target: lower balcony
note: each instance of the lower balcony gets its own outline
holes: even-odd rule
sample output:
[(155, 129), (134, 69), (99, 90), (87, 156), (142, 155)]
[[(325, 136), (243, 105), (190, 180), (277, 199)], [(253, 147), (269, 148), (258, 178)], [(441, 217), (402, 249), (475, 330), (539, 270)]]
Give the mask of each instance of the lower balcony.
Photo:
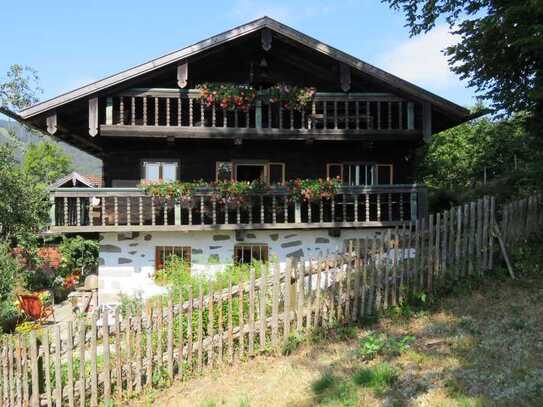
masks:
[(180, 231), (203, 230), (335, 228), (384, 227), (396, 226), (408, 221), (414, 221), (427, 213), (427, 192), (424, 186), (414, 185), (401, 185), (342, 187), (333, 199), (324, 199), (314, 202), (299, 202), (292, 200), (285, 187), (275, 187), (265, 194), (252, 196), (247, 205), (232, 207), (225, 203), (214, 200), (211, 191), (203, 189), (196, 194), (190, 204), (182, 204), (172, 199), (158, 198), (147, 195), (143, 190), (136, 188), (60, 188), (51, 190), (51, 222), (48, 232), (54, 233), (109, 232), (132, 231)]

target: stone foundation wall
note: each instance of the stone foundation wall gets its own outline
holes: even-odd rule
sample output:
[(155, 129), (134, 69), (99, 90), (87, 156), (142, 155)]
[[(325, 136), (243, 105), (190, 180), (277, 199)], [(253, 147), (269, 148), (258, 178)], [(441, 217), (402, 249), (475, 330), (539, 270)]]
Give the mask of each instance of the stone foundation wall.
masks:
[(283, 269), (288, 257), (317, 257), (343, 250), (346, 240), (373, 236), (383, 231), (374, 229), (347, 229), (334, 233), (327, 229), (306, 230), (261, 230), (239, 231), (196, 231), (192, 232), (104, 233), (100, 235), (99, 300), (100, 304), (112, 304), (118, 302), (121, 294), (146, 298), (163, 293), (165, 290), (155, 284), (152, 277), (155, 270), (155, 246), (191, 246), (192, 252), (191, 273), (204, 273), (209, 275), (222, 270), (233, 261), (235, 244), (268, 244), (270, 258), (277, 258)]

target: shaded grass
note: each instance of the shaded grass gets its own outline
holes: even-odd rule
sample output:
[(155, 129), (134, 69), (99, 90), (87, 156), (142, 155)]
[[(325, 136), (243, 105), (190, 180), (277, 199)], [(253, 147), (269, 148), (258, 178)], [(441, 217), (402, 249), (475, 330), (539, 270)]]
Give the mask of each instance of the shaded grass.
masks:
[(385, 391), (397, 380), (398, 374), (395, 368), (386, 363), (382, 363), (374, 367), (368, 368), (362, 368), (353, 375), (353, 380), (355, 384), (373, 389), (376, 395), (380, 396), (384, 395)]
[(353, 406), (357, 405), (358, 399), (354, 385), (351, 381), (339, 378), (330, 373), (326, 373), (319, 379), (312, 384), (312, 389), (316, 396), (316, 401), (321, 404), (338, 404), (344, 406)]

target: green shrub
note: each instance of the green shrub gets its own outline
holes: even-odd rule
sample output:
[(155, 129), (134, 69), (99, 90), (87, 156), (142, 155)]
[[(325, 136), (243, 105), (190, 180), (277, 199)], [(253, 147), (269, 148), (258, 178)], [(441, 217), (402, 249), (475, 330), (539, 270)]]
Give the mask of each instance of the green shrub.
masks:
[(79, 236), (71, 238), (64, 238), (62, 242), (59, 246), (59, 250), (62, 254), (62, 258), (58, 273), (64, 277), (80, 270), (82, 276), (95, 272), (98, 265), (99, 245), (97, 241), (93, 240), (85, 239)]
[(359, 355), (363, 358), (368, 360), (372, 359), (384, 349), (386, 342), (386, 334), (371, 333), (364, 338), (360, 340)]
[(355, 326), (349, 325), (339, 325), (336, 329), (336, 334), (338, 339), (342, 341), (347, 341), (347, 340), (355, 338), (357, 335), (357, 330)]
[(18, 309), (15, 304), (15, 299), (14, 288), (17, 274), (21, 272), (21, 268), (19, 264), (12, 254), (11, 249), (7, 243), (0, 243), (0, 324), (3, 331), (11, 330), (15, 325), (15, 321), (20, 314)]
[(286, 340), (283, 344), (281, 353), (286, 356), (290, 355), (291, 354), (298, 349), (302, 342), (302, 338), (296, 334), (292, 334), (288, 336)]
[(24, 288), (30, 291), (36, 291), (44, 289), (52, 288), (55, 283), (55, 276), (43, 269), (39, 268), (34, 270), (25, 270), (23, 274), (23, 282)]
[(414, 336), (409, 335), (397, 338), (395, 337), (390, 337), (383, 333), (379, 334), (375, 333), (371, 333), (367, 336), (360, 340), (359, 355), (366, 360), (374, 359), (379, 353), (389, 357), (396, 356), (406, 351), (416, 339)]

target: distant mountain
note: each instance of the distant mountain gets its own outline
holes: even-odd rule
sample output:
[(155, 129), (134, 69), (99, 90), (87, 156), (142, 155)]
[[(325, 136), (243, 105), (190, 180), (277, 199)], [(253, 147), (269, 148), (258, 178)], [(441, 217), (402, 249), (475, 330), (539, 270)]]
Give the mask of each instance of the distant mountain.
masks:
[[(33, 143), (39, 143), (45, 141), (50, 141), (61, 146), (66, 154), (72, 157), (74, 167), (76, 171), (84, 175), (94, 175), (101, 176), (102, 172), (102, 161), (70, 145), (63, 142), (58, 142), (49, 136), (36, 132), (31, 131), (14, 121), (0, 120), (0, 143), (13, 142), (16, 146), (15, 156), (20, 162), (27, 146)], [(6, 129), (13, 129), (15, 133), (15, 137), (11, 136)]]

